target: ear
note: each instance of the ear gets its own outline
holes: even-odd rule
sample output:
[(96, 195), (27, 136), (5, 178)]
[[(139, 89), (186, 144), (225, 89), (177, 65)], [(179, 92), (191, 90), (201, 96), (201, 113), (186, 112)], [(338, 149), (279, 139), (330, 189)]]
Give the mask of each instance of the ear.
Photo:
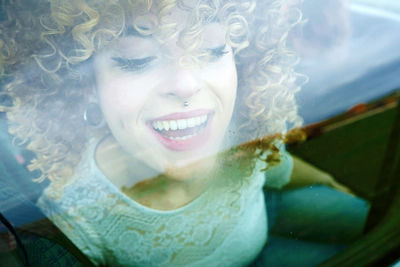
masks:
[(99, 103), (99, 98), (97, 88), (94, 84), (93, 86), (89, 86), (82, 89), (84, 92), (84, 93), (86, 100), (87, 103)]

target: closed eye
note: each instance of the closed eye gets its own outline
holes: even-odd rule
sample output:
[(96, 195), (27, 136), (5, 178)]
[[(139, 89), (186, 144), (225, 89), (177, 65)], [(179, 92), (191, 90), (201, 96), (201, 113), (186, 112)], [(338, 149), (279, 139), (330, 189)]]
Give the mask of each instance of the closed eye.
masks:
[(223, 57), (224, 55), (229, 53), (229, 49), (228, 51), (227, 48), (226, 44), (225, 44), (215, 48), (210, 48), (206, 49), (209, 54), (210, 58), (211, 61), (215, 61)]
[(146, 57), (142, 58), (132, 59), (121, 57), (112, 57), (112, 59), (116, 64), (118, 67), (125, 71), (129, 71), (138, 72), (144, 70), (151, 65), (152, 62), (158, 58), (155, 56), (149, 56), (151, 57)]

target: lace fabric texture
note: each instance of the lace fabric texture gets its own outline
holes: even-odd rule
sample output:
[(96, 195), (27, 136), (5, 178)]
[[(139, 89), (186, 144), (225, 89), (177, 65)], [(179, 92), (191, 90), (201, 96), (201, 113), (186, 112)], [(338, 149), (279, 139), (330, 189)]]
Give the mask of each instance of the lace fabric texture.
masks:
[[(264, 173), (256, 170), (251, 177), (239, 185), (228, 182), (219, 183), (209, 188), (200, 196), (185, 206), (175, 210), (167, 211), (156, 210), (143, 206), (129, 198), (118, 189), (101, 173), (93, 159), (93, 148), (78, 167), (74, 179), (65, 189), (61, 198), (56, 199), (52, 198), (50, 189), (46, 189), (38, 201), (38, 205), (51, 220), (97, 265), (126, 266), (244, 266), (253, 260), (262, 249), (267, 239), (267, 221), (262, 187), (265, 181)], [(257, 162), (256, 169), (260, 170), (265, 167), (265, 163)], [(281, 177), (284, 184), (288, 178)]]

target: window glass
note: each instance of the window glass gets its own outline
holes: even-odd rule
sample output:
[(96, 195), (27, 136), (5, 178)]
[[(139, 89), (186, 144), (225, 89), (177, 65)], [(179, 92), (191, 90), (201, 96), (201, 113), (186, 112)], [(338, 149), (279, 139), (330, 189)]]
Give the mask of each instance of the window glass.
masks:
[[(375, 239), (384, 240), (378, 226), (396, 219), (391, 217), (391, 207), (397, 203), (398, 140), (396, 132), (400, 79), (400, 5), (398, 1), (340, 0), (179, 0), (175, 1), (87, 0), (66, 1), (52, 0), (2, 1), (0, 24), (0, 264), (60, 265), (111, 266), (311, 266), (347, 257), (362, 265), (356, 247)], [(381, 257), (370, 258), (366, 249), (362, 258), (366, 263), (395, 261), (388, 246), (382, 245)]]

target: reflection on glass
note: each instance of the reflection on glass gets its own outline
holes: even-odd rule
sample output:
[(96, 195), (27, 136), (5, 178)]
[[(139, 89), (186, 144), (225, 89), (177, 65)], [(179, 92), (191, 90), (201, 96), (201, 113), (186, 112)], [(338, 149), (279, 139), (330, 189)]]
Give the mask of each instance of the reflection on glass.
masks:
[[(336, 190), (352, 193), (347, 187), (336, 182), (331, 175), (286, 152), (285, 143), (304, 140), (304, 133), (295, 129), (303, 124), (294, 98), (305, 78), (293, 70), (300, 59), (287, 45), (289, 31), (303, 23), (298, 1), (97, 1), (79, 1), (20, 1), (7, 3), (0, 30), (1, 66), (5, 80), (2, 93), (13, 100), (13, 106), (2, 105), (10, 123), (9, 131), (17, 141), (36, 154), (27, 168), (41, 171), (36, 182), (50, 182), (37, 201), (38, 207), (94, 265), (159, 266), (245, 266), (255, 261), (265, 265), (269, 258), (281, 262), (265, 247), (268, 237), (268, 223), (263, 186), (276, 191), (289, 183), (293, 186), (324, 184), (336, 189), (307, 189), (288, 194), (282, 202), (271, 200), (271, 223), (280, 218), (273, 210), (279, 206), (288, 211), (287, 203), (315, 200), (306, 197), (318, 192), (335, 202), (351, 202), (353, 206), (364, 207), (365, 202)], [(341, 250), (344, 244), (322, 245), (277, 237), (268, 242), (281, 252), (290, 244), (306, 249), (318, 249), (321, 255), (304, 261), (305, 265), (317, 263)], [(324, 47), (317, 51), (306, 50), (304, 42), (295, 33), (290, 39), (292, 47), (300, 54), (323, 53)], [(298, 222), (290, 211), (285, 218)], [(292, 232), (283, 226), (275, 232)], [(347, 38), (347, 20), (342, 34)], [(343, 4), (343, 16), (347, 18), (347, 10)], [(316, 36), (321, 45), (327, 43)], [(278, 199), (280, 193), (270, 193)], [(357, 226), (363, 223), (356, 219)]]

